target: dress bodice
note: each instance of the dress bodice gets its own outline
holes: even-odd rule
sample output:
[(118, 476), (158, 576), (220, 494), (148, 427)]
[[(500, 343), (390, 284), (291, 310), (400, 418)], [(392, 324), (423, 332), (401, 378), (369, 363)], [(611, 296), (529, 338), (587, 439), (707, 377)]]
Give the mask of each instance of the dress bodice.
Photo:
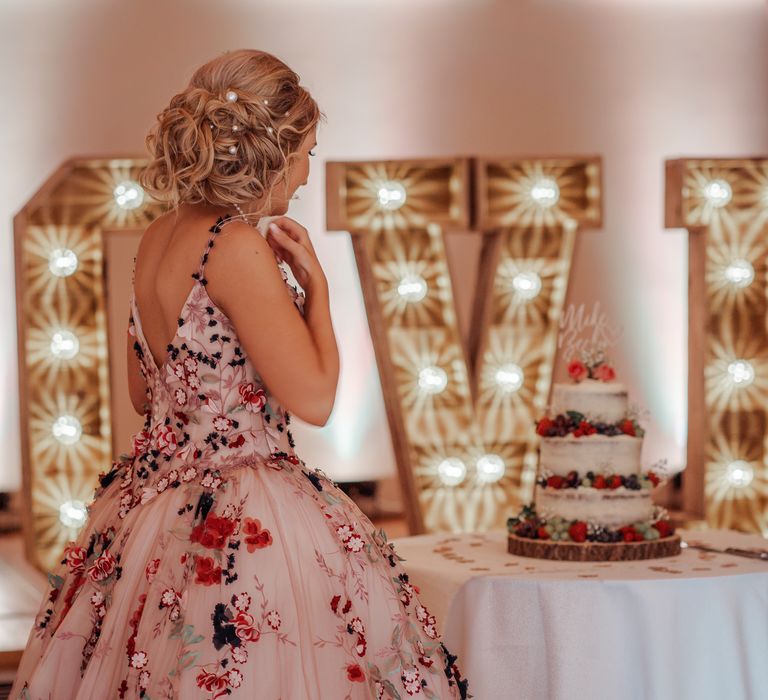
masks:
[[(126, 494), (122, 507), (126, 512), (139, 503), (148, 501), (169, 486), (197, 479), (216, 480), (224, 470), (254, 458), (268, 459), (274, 455), (295, 456), (293, 439), (289, 428), (290, 416), (271, 395), (244, 351), (233, 324), (207, 293), (204, 269), (217, 235), (233, 217), (217, 219), (196, 273), (191, 274), (195, 282), (178, 315), (176, 333), (167, 346), (162, 364), (158, 366), (144, 336), (135, 294), (135, 274), (132, 281), (129, 326), (142, 374), (145, 378), (147, 399), (144, 426), (133, 436), (131, 455), (122, 455), (116, 466), (121, 468)], [(299, 311), (303, 312), (304, 294), (290, 283), (281, 262), (279, 266), (287, 289)], [(257, 228), (263, 236), (264, 226)]]

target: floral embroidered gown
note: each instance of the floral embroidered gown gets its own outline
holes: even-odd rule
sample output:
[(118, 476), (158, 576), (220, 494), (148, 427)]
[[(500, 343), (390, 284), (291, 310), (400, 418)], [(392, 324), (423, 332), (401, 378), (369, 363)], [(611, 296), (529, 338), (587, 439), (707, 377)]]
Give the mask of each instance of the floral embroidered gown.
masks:
[[(242, 349), (232, 323), (206, 293), (204, 265), (227, 216), (215, 223), (162, 366), (157, 366), (145, 339), (133, 293), (129, 328), (147, 385), (148, 406), (144, 428), (134, 436), (131, 455), (123, 455), (100, 477), (88, 518), (77, 540), (66, 547), (60, 564), (49, 574), (50, 592), (43, 599), (10, 696), (35, 699), (108, 698), (234, 698), (274, 700), (385, 698), (469, 698), (467, 683), (439, 636), (434, 617), (419, 600), (418, 591), (386, 537), (320, 469), (310, 469), (294, 450), (289, 414), (274, 400)], [(300, 312), (305, 301), (281, 269), (287, 290)]]

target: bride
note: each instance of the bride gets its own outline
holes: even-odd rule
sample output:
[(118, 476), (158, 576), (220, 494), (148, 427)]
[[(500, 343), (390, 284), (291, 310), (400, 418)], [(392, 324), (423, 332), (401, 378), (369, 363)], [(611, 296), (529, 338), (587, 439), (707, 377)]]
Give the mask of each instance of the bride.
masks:
[[(296, 74), (276, 57), (256, 50), (233, 51), (204, 64), (161, 113), (147, 141), (152, 158), (142, 177), (145, 190), (170, 206), (145, 232), (136, 255), (128, 331), (129, 382), (131, 401), (146, 422), (134, 437), (131, 455), (101, 475), (85, 526), (64, 551), (37, 616), (12, 689), (13, 698), (270, 698), (468, 698), (468, 684), (440, 637), (436, 623), (388, 539), (320, 469), (309, 467), (297, 454), (291, 430), (291, 415), (321, 427), (331, 414), (339, 375), (339, 355), (331, 322), (327, 281), (305, 227), (285, 215), (295, 190), (307, 182), (321, 111)], [(282, 264), (288, 265), (302, 290), (290, 285)]]

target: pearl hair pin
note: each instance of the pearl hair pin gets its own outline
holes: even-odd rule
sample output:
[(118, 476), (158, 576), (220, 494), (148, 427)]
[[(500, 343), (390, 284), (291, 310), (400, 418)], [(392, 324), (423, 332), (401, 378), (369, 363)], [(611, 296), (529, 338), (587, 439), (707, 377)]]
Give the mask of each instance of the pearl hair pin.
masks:
[[(230, 103), (234, 103), (238, 101), (239, 97), (238, 93), (234, 89), (230, 89), (225, 92), (225, 99)], [(244, 128), (237, 123), (233, 123), (231, 127), (231, 133), (238, 135), (244, 131)], [(236, 155), (238, 151), (238, 147), (235, 145), (230, 145), (227, 150), (230, 155)], [(275, 129), (271, 126), (264, 126), (267, 133), (273, 136), (275, 133)], [(270, 100), (266, 98), (262, 98), (262, 103), (267, 106), (270, 104)], [(209, 126), (211, 130), (214, 130), (215, 126), (213, 122), (209, 122)], [(284, 117), (288, 117), (290, 112), (291, 111), (284, 111)]]

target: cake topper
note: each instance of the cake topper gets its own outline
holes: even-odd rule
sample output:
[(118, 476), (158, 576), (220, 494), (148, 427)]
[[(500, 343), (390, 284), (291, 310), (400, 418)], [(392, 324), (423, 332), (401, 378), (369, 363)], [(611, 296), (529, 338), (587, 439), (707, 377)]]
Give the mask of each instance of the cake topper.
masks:
[(559, 323), (560, 331), (558, 338), (558, 348), (562, 355), (567, 361), (585, 356), (591, 357), (601, 353), (604, 357), (606, 352), (615, 346), (623, 333), (623, 328), (610, 323), (607, 312), (603, 311), (600, 301), (596, 301), (589, 311), (584, 303), (577, 306), (570, 304), (562, 316)]

